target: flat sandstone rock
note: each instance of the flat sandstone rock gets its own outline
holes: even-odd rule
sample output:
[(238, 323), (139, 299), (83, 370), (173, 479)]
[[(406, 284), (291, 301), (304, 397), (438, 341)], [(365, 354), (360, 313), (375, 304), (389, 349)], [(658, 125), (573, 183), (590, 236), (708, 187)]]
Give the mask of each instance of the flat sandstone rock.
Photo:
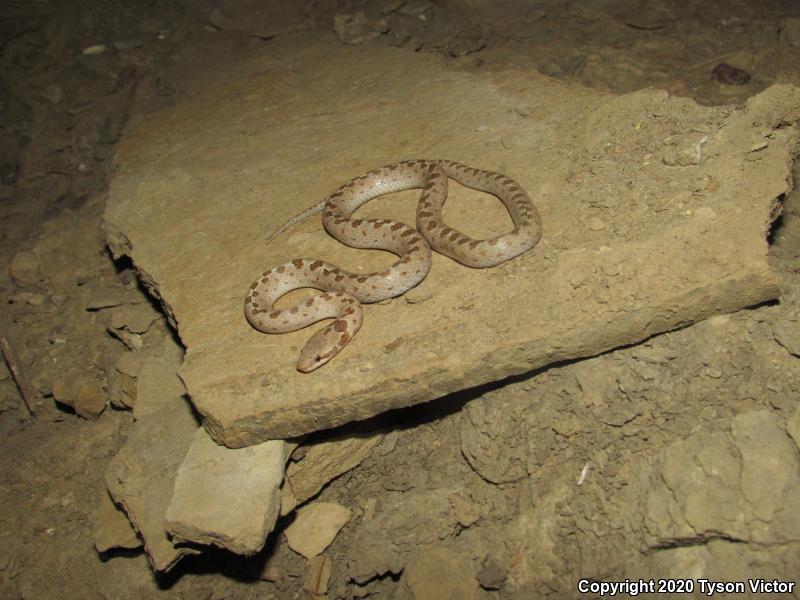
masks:
[[(211, 437), (231, 448), (328, 428), (568, 359), (588, 356), (720, 313), (731, 312), (778, 296), (777, 284), (767, 265), (767, 230), (778, 209), (777, 198), (788, 189), (790, 163), (800, 92), (791, 86), (774, 86), (740, 107), (707, 107), (651, 89), (619, 97), (563, 83), (529, 71), (480, 72), (435, 55), (380, 47), (349, 47), (300, 37), (272, 42), (271, 54), (228, 74), (225, 82), (209, 84), (176, 107), (132, 128), (120, 145), (105, 220), (108, 241), (116, 255), (131, 255), (146, 285), (160, 298), (187, 349), (181, 375)], [(267, 335), (252, 329), (243, 316), (243, 298), (251, 282), (267, 269), (298, 256), (320, 258), (364, 274), (389, 265), (394, 258), (388, 253), (349, 249), (324, 233), (319, 215), (297, 225), (267, 246), (263, 240), (280, 224), (366, 170), (410, 158), (447, 158), (510, 176), (527, 189), (543, 216), (543, 237), (537, 248), (495, 269), (470, 269), (437, 254), (428, 278), (405, 298), (365, 307), (365, 326), (337, 358), (311, 374), (301, 374), (294, 369), (299, 350), (319, 325), (289, 334)], [(510, 220), (498, 200), (453, 184), (445, 213), (447, 224), (477, 238), (510, 230)], [(412, 222), (419, 191), (413, 190), (373, 200), (357, 214)]]
[(176, 475), (173, 494), (165, 516), (167, 527), (175, 540), (224, 548), (238, 554), (253, 555), (261, 549), (278, 516), (280, 504), (280, 487), (284, 473), (284, 441), (272, 441), (246, 448), (232, 449), (215, 444), (202, 428), (198, 428), (185, 458)]
[(125, 443), (108, 464), (105, 473), (106, 484), (113, 500), (125, 510), (129, 520), (141, 537), (152, 566), (157, 571), (169, 571), (183, 556), (200, 553), (198, 549), (185, 546), (177, 547), (168, 533), (165, 517), (172, 493), (175, 477), (193, 439), (197, 424), (189, 404), (182, 400), (137, 421)]

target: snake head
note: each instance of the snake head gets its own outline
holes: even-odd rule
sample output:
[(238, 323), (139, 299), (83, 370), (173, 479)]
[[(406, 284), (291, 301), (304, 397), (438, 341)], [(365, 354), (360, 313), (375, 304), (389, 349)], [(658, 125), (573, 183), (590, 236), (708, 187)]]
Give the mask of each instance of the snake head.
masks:
[(348, 325), (345, 320), (338, 319), (312, 336), (300, 353), (297, 365), (297, 370), (303, 373), (308, 373), (322, 366), (332, 359), (344, 346), (352, 336), (347, 333)]

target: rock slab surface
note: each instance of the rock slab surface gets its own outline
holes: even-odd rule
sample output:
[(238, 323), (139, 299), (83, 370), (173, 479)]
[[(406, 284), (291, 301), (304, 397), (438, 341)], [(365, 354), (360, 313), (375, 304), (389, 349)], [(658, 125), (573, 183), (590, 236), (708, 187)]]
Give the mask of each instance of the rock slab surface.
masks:
[[(244, 65), (219, 85), (208, 85), (178, 106), (132, 128), (120, 145), (104, 225), (114, 254), (131, 256), (144, 282), (161, 301), (188, 349), (180, 375), (212, 438), (230, 447), (242, 447), (328, 428), (569, 359), (597, 354), (716, 314), (729, 312), (777, 297), (779, 290), (766, 262), (766, 233), (778, 210), (777, 198), (788, 189), (790, 157), (795, 134), (785, 124), (797, 121), (800, 92), (790, 86), (776, 86), (751, 99), (744, 108), (706, 107), (652, 89), (617, 97), (521, 71), (467, 72), (438, 57), (392, 49), (345, 47), (323, 40)], [(294, 370), (298, 352), (316, 328), (271, 336), (253, 330), (243, 317), (243, 297), (250, 283), (268, 268), (297, 257), (318, 257), (365, 274), (391, 264), (385, 253), (349, 249), (328, 236), (317, 217), (297, 225), (266, 247), (262, 241), (275, 227), (364, 171), (402, 159), (438, 157), (507, 174), (527, 189), (542, 214), (545, 234), (536, 249), (499, 267), (473, 271), (437, 254), (429, 275), (409, 299), (367, 306), (364, 328), (333, 362), (308, 375)], [(444, 218), (450, 225), (478, 238), (506, 231), (510, 221), (497, 201), (453, 185)], [(372, 201), (357, 214), (414, 223), (415, 190)]]

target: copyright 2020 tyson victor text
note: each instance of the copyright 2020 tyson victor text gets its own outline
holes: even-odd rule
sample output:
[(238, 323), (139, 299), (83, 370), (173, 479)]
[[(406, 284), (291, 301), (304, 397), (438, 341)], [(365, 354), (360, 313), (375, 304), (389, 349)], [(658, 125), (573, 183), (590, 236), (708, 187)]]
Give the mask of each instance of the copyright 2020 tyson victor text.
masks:
[(719, 594), (771, 593), (780, 594), (793, 593), (797, 582), (791, 581), (752, 579), (733, 581), (716, 581), (700, 578), (696, 579), (646, 579), (615, 581), (605, 581), (582, 579), (578, 581), (577, 588), (579, 592), (607, 597), (611, 597), (623, 594), (633, 597), (643, 594), (675, 594), (699, 592), (709, 597)]

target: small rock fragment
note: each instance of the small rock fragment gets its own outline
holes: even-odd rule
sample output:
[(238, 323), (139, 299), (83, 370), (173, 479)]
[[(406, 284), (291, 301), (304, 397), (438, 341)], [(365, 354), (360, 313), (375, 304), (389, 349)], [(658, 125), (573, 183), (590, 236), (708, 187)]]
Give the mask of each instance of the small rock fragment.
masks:
[(749, 73), (735, 66), (723, 62), (717, 65), (711, 72), (711, 77), (721, 83), (727, 85), (744, 85), (750, 82), (751, 77)]
[(84, 418), (93, 420), (98, 418), (105, 408), (107, 403), (108, 397), (103, 384), (97, 380), (83, 384), (74, 400), (73, 407), (78, 415)]
[(476, 597), (478, 585), (471, 571), (472, 565), (468, 559), (444, 547), (438, 546), (424, 550), (413, 555), (406, 565), (396, 599), (401, 600), (470, 600)]
[(123, 507), (131, 522), (139, 532), (152, 565), (156, 571), (168, 571), (184, 555), (197, 554), (198, 550), (187, 547), (176, 547), (167, 535), (165, 516), (171, 497), (177, 471), (192, 442), (197, 426), (195, 417), (187, 402), (183, 401), (137, 421), (124, 445), (108, 464), (105, 474), (106, 484), (114, 500)]
[(316, 502), (298, 509), (296, 518), (285, 531), (286, 536), (289, 547), (309, 560), (324, 551), (333, 540), (340, 530), (351, 518), (351, 510), (336, 503)]
[(18, 286), (23, 287), (36, 284), (42, 279), (41, 266), (38, 258), (32, 251), (24, 250), (17, 253), (14, 257), (8, 269), (10, 275), (12, 279)]
[(493, 557), (489, 556), (486, 559), (482, 567), (476, 576), (481, 587), (487, 590), (498, 590), (502, 587), (507, 577), (507, 572)]
[(587, 222), (587, 227), (592, 231), (600, 231), (604, 230), (607, 226), (605, 222), (603, 222), (600, 218), (596, 217), (590, 217)]
[(42, 97), (54, 104), (60, 103), (64, 96), (64, 93), (61, 87), (56, 83), (51, 83), (44, 88), (41, 93)]
[(23, 291), (11, 296), (9, 300), (15, 303), (19, 304), (23, 303), (35, 307), (40, 306), (45, 303), (47, 298), (44, 294)]
[(98, 380), (87, 381), (87, 376), (74, 373), (69, 373), (52, 383), (52, 393), (55, 400), (62, 404), (72, 407), (79, 416), (89, 419), (96, 419), (102, 412), (106, 406), (107, 396), (103, 383)]
[(63, 377), (55, 381), (52, 385), (52, 394), (55, 400), (60, 403), (69, 406), (73, 406), (74, 400), (80, 390), (82, 383), (81, 379), (72, 374), (68, 374)]
[(107, 49), (106, 45), (100, 44), (95, 45), (91, 45), (83, 49), (82, 54), (87, 55), (97, 55), (105, 53)]
[(142, 542), (123, 511), (116, 506), (106, 491), (104, 489), (100, 503), (95, 512), (95, 522), (94, 537), (95, 547), (98, 552), (105, 552), (114, 548), (134, 549), (142, 546)]
[(327, 556), (319, 555), (312, 558), (309, 562), (309, 569), (304, 584), (304, 589), (310, 594), (315, 597), (323, 596), (327, 593), (331, 570), (331, 561)]
[(453, 505), (456, 515), (457, 520), (462, 527), (467, 528), (473, 525), (480, 517), (480, 506), (462, 494), (453, 494), (452, 499)]
[(29, 293), (25, 299), (26, 303), (32, 306), (41, 306), (46, 302), (47, 298), (44, 294), (34, 293)]

